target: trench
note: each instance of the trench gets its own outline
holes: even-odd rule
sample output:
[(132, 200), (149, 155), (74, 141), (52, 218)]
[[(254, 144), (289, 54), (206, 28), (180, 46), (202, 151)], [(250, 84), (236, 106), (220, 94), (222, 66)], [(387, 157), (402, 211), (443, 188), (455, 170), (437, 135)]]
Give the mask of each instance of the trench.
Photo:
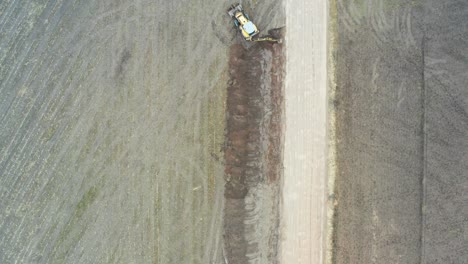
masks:
[[(226, 106), (226, 127), (224, 153), (225, 163), (225, 188), (224, 231), (225, 257), (229, 264), (242, 263), (278, 263), (279, 229), (279, 212), (282, 170), (283, 128), (283, 115), (284, 64), (285, 58), (282, 44), (265, 42), (254, 44), (248, 49), (238, 44), (230, 47), (229, 76)], [(269, 32), (272, 36), (281, 37), (284, 31), (280, 29), (276, 29)]]

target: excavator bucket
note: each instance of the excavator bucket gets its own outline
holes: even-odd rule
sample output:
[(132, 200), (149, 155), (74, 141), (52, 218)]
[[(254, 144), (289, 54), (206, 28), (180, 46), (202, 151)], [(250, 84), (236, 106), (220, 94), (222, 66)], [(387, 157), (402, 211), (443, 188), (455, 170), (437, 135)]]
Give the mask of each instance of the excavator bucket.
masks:
[(232, 17), (234, 17), (236, 12), (243, 12), (242, 5), (240, 4), (235, 4), (230, 7), (230, 9), (228, 9), (227, 13)]
[(282, 40), (280, 39), (278, 39), (268, 36), (264, 37), (260, 37), (252, 40), (252, 41), (257, 42), (275, 42), (281, 44), (282, 42)]

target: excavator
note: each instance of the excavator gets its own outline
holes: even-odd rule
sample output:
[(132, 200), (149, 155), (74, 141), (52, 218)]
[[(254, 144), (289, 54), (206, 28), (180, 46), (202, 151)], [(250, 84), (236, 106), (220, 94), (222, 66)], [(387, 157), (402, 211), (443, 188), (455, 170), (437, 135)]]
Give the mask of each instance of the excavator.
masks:
[(265, 41), (276, 42), (281, 43), (281, 39), (276, 39), (268, 36), (262, 37), (257, 37), (260, 32), (254, 23), (250, 19), (246, 12), (243, 9), (241, 4), (235, 4), (230, 7), (227, 12), (234, 21), (235, 26), (240, 30), (242, 35), (246, 41), (250, 41), (257, 42)]

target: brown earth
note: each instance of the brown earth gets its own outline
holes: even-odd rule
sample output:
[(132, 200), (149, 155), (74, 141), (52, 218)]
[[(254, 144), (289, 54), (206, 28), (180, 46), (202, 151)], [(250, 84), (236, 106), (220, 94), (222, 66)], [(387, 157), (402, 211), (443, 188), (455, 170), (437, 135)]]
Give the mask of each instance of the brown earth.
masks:
[[(230, 50), (228, 93), (227, 91), (225, 153), (225, 173), (226, 177), (224, 221), (225, 256), (229, 263), (248, 263), (253, 259), (266, 261), (268, 263), (277, 263), (277, 259), (279, 215), (279, 192), (282, 167), (282, 141), (283, 99), (284, 53), (282, 44), (262, 42), (254, 45), (247, 49), (241, 45), (233, 45)], [(282, 35), (281, 30), (273, 30), (268, 33), (274, 36)], [(249, 196), (259, 198), (250, 202)]]
[(338, 0), (330, 2), (333, 12), (331, 19), (331, 51), (330, 64), (334, 66), (330, 74), (334, 81), (330, 88), (330, 109), (335, 118), (331, 123), (334, 136), (330, 138), (336, 154), (333, 163), (336, 172), (333, 192), (329, 201), (334, 203), (332, 247), (332, 264), (367, 263), (403, 263), (411, 264), (468, 263), (467, 231), (468, 223), (468, 133), (468, 56), (468, 2), (464, 0), (440, 1), (350, 1)]

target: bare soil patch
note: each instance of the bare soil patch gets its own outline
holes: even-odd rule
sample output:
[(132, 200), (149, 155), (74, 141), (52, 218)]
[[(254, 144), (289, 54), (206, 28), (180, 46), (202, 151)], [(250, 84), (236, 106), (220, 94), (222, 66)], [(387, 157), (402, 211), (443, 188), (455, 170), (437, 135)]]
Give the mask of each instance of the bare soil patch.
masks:
[[(277, 263), (276, 254), (278, 245), (279, 203), (279, 195), (282, 164), (282, 141), (284, 57), (283, 44), (273, 43), (258, 43), (247, 49), (240, 45), (233, 45), (230, 50), (229, 75), (226, 110), (227, 114), (225, 144), (225, 173), (226, 177), (225, 194), (224, 228), (226, 257), (230, 263), (248, 263), (254, 259), (271, 263)], [(281, 37), (281, 30), (271, 30), (269, 34)]]

